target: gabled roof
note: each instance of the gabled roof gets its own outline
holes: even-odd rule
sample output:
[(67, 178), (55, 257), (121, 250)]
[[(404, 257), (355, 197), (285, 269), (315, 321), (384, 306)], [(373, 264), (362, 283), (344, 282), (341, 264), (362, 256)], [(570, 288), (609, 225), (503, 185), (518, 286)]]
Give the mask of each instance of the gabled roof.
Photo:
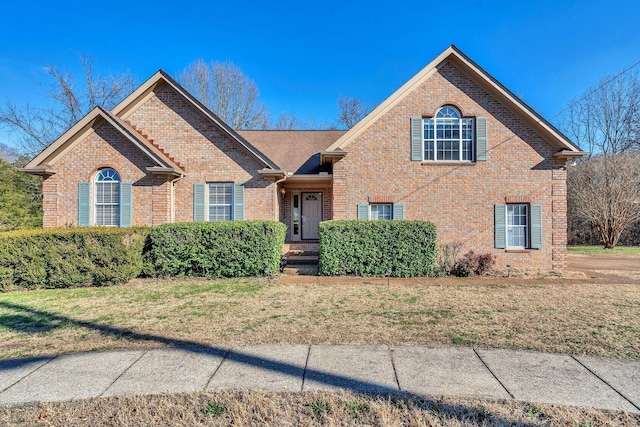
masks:
[(250, 142), (262, 152), (268, 155), (282, 169), (294, 174), (318, 174), (321, 170), (320, 153), (326, 149), (347, 131), (341, 130), (241, 130), (237, 133)]
[(450, 61), (470, 77), (481, 85), (501, 102), (523, 117), (539, 132), (560, 149), (563, 156), (572, 157), (578, 157), (585, 154), (564, 135), (536, 112), (452, 44), (430, 63), (378, 106), (327, 149), (327, 152), (334, 151), (343, 151), (357, 137), (409, 94), (437, 72), (439, 67), (446, 61)]
[(59, 158), (72, 149), (81, 141), (82, 137), (102, 123), (107, 122), (147, 156), (153, 163), (152, 168), (160, 169), (167, 173), (183, 175), (180, 167), (162, 151), (120, 119), (100, 107), (96, 107), (66, 132), (46, 148), (21, 170), (33, 174), (50, 174), (55, 173), (54, 165)]
[(166, 84), (171, 87), (198, 110), (217, 127), (231, 138), (250, 152), (257, 160), (268, 168), (277, 169), (276, 164), (260, 151), (243, 138), (234, 130), (192, 95), (162, 69), (158, 71), (127, 97), (112, 109), (112, 113), (117, 116), (122, 118), (126, 118), (129, 112), (133, 111), (138, 105), (147, 99), (152, 95), (155, 88), (162, 84)]

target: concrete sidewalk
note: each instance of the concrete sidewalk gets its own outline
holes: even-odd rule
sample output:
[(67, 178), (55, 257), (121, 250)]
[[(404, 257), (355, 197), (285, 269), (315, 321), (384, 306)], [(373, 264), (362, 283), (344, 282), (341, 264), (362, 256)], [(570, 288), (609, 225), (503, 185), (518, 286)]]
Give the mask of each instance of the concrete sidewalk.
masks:
[(405, 392), (425, 396), (451, 396), (502, 399), (600, 408), (640, 413), (640, 360), (623, 360), (521, 351), (413, 346), (303, 345), (269, 345), (236, 348), (190, 347), (75, 354), (48, 358), (37, 358), (0, 361), (0, 405), (11, 405), (39, 401), (57, 401), (119, 395), (170, 393), (226, 389), (256, 389), (282, 391), (332, 390), (340, 388), (358, 392), (389, 393)]

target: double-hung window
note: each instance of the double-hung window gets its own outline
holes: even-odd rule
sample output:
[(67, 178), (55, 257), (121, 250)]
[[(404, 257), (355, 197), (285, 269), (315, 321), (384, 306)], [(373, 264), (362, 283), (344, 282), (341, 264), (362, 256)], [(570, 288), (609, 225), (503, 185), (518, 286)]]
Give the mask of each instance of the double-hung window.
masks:
[(237, 183), (211, 182), (209, 183), (195, 183), (193, 186), (193, 221), (219, 221), (244, 220), (244, 185)]
[(474, 118), (462, 118), (460, 113), (455, 107), (449, 106), (441, 107), (433, 118), (427, 118), (423, 119), (424, 141), (423, 161), (473, 161), (474, 122)]
[(519, 250), (520, 249), (538, 249), (542, 247), (542, 218), (541, 205), (516, 203), (494, 205), (494, 210), (495, 240), (495, 247), (499, 248)]
[(228, 221), (233, 219), (232, 211), (233, 207), (233, 183), (208, 183), (208, 221)]
[(523, 249), (528, 247), (528, 205), (524, 204), (508, 204), (506, 207), (506, 244), (507, 248)]

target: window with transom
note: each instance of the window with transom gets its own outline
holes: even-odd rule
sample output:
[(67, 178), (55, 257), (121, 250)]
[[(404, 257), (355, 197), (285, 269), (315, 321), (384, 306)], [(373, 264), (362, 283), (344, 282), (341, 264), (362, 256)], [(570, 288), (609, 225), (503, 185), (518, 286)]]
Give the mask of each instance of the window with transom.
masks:
[(459, 110), (452, 106), (442, 106), (433, 118), (427, 118), (423, 119), (423, 149), (423, 160), (428, 161), (473, 161), (473, 142), (474, 118), (463, 118)]
[(96, 176), (94, 181), (95, 189), (95, 225), (106, 226), (120, 226), (120, 175), (113, 169), (107, 168), (99, 171)]

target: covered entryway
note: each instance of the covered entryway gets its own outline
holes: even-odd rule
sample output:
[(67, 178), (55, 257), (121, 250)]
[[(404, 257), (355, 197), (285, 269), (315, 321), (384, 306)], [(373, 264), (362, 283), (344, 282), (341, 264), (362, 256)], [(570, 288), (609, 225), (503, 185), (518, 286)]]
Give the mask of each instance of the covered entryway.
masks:
[(301, 206), (302, 240), (315, 240), (319, 238), (318, 231), (318, 226), (322, 219), (322, 213), (323, 209), (322, 200), (322, 192), (303, 192), (301, 195), (302, 202)]

